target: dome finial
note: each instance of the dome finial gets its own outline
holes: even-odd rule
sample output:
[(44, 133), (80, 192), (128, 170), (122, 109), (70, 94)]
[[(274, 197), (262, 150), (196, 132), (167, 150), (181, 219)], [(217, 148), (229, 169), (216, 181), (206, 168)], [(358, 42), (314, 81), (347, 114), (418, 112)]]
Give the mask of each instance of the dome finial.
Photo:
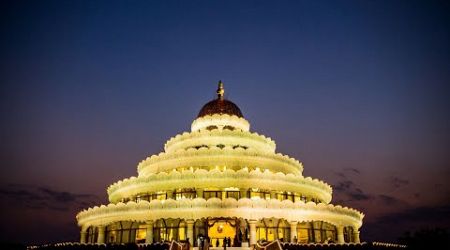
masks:
[(224, 92), (225, 92), (223, 83), (220, 79), (218, 83), (218, 88), (216, 94), (217, 92), (218, 98), (218, 99), (223, 100), (224, 98)]

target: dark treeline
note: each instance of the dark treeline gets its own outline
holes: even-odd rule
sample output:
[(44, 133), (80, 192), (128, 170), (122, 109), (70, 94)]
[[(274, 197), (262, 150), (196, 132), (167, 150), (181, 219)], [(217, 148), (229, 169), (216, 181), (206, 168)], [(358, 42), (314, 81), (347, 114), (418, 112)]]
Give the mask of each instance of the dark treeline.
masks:
[(413, 233), (407, 232), (404, 236), (399, 239), (400, 243), (408, 246), (408, 249), (416, 250), (421, 249), (450, 249), (450, 234), (448, 229), (438, 228), (433, 229), (424, 229), (417, 231)]

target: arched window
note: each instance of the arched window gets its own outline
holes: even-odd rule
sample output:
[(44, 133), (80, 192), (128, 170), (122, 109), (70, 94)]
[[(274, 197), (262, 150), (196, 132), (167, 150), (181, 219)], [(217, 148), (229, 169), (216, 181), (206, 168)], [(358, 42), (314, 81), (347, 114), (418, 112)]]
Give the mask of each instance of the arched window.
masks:
[(290, 227), (288, 223), (284, 220), (282, 219), (276, 219), (272, 218), (268, 219), (267, 218), (262, 220), (257, 224), (257, 240), (262, 240), (271, 241), (279, 239), (283, 241), (289, 241), (290, 237)]
[(297, 239), (298, 243), (302, 243), (305, 244), (311, 242), (310, 237), (312, 229), (311, 228), (311, 224), (308, 222), (301, 222), (303, 223), (298, 223), (297, 228)]
[(104, 240), (108, 243), (117, 243), (117, 244), (121, 243), (122, 233), (122, 226), (120, 222), (116, 222), (118, 223), (114, 223), (107, 226), (106, 229), (105, 236), (106, 234), (106, 240)]
[[(114, 243), (118, 244), (123, 243), (132, 243), (136, 242), (137, 236), (137, 232), (139, 231), (140, 227), (139, 223), (135, 222), (127, 221), (121, 221), (123, 222), (119, 222), (111, 224), (106, 227), (106, 233), (105, 231), (106, 238), (106, 242), (109, 243)], [(145, 240), (145, 235), (144, 238)]]
[(153, 226), (154, 226), (153, 231), (154, 229), (154, 238), (155, 242), (159, 242), (165, 240), (166, 234), (166, 227), (165, 222), (163, 219), (160, 219), (156, 220)]
[(354, 241), (353, 236), (353, 228), (351, 227), (344, 227), (344, 241), (347, 242), (352, 242)]
[(207, 234), (207, 224), (206, 220), (202, 219), (200, 220), (196, 220), (194, 226), (194, 236), (193, 243), (194, 241), (194, 246), (198, 246), (197, 241), (196, 239), (201, 235), (206, 236)]
[(290, 226), (285, 219), (280, 219), (278, 225), (277, 232), (278, 230), (277, 238), (281, 241), (285, 242), (289, 242), (290, 240)]
[(88, 226), (86, 237), (87, 237), (86, 240), (87, 243), (96, 243), (97, 241), (98, 232), (97, 227), (90, 226), (89, 228)]
[[(336, 231), (336, 227), (333, 225), (329, 223), (321, 221), (315, 221), (309, 223), (310, 227), (309, 226), (308, 242), (313, 243), (335, 242), (336, 242), (337, 236)], [(300, 241), (300, 236), (299, 239)]]
[(156, 242), (163, 241), (168, 241), (175, 240), (177, 241), (186, 239), (186, 223), (180, 219), (157, 219), (154, 225), (154, 237)]

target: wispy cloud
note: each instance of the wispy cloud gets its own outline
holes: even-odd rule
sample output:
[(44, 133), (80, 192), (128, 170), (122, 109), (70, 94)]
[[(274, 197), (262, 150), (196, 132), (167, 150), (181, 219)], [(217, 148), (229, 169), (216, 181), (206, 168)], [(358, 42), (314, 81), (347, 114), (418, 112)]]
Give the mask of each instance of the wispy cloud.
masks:
[(401, 205), (405, 204), (405, 202), (392, 196), (382, 194), (377, 196), (378, 200), (384, 204), (384, 205), (388, 206)]
[(391, 186), (392, 186), (396, 189), (403, 187), (409, 184), (409, 180), (400, 178), (400, 177), (393, 176), (389, 178), (389, 182)]
[(361, 174), (360, 170), (359, 170), (355, 168), (344, 168), (344, 171), (350, 172), (358, 175)]
[(358, 175), (358, 177), (361, 173), (360, 171), (354, 168), (345, 168), (340, 172), (334, 173), (341, 179), (333, 187), (336, 192), (335, 195), (340, 196), (339, 202), (358, 201), (363, 201), (371, 199), (371, 195), (367, 194), (350, 179), (353, 176)]
[[(446, 227), (450, 227), (450, 203), (437, 206), (425, 206), (410, 208), (394, 213), (390, 213), (385, 215), (381, 217), (377, 220), (378, 223), (395, 224), (403, 224), (409, 222), (414, 222), (418, 223), (423, 222), (427, 222), (423, 225), (446, 225)], [(434, 222), (432, 223), (426, 224), (429, 222)]]

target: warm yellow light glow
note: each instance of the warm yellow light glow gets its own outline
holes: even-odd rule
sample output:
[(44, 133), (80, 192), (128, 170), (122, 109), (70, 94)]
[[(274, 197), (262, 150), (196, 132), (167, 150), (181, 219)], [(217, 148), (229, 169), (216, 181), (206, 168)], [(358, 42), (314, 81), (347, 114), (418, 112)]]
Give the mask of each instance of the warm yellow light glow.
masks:
[[(84, 231), (91, 226), (100, 227), (120, 222), (133, 222), (144, 225), (136, 231), (136, 240), (143, 242), (147, 236), (145, 223), (153, 223), (161, 219), (176, 219), (182, 226), (171, 227), (159, 233), (165, 239), (173, 239), (183, 240), (191, 235), (194, 221), (207, 218), (211, 221), (217, 220), (214, 225), (206, 229), (215, 247), (215, 241), (228, 237), (234, 238), (236, 230), (225, 218), (238, 218), (250, 223), (249, 227), (256, 230), (251, 222), (259, 223), (266, 218), (275, 218), (285, 220), (289, 231), (289, 222), (310, 222), (321, 221), (329, 223), (339, 228), (352, 227), (356, 232), (361, 227), (364, 214), (353, 209), (330, 204), (332, 197), (332, 187), (322, 181), (303, 176), (303, 165), (298, 160), (275, 152), (276, 144), (272, 139), (249, 131), (250, 125), (245, 119), (234, 116), (216, 114), (211, 116), (204, 116), (193, 121), (190, 132), (185, 132), (169, 139), (164, 146), (164, 152), (146, 158), (138, 164), (138, 176), (120, 180), (107, 188), (110, 204), (98, 206), (84, 210), (77, 214), (77, 221)], [(258, 232), (252, 231), (260, 239), (272, 240), (277, 238), (286, 237), (285, 227), (278, 230), (276, 226), (266, 228), (258, 226)], [(299, 242), (308, 241), (308, 229), (297, 228), (297, 237)]]

